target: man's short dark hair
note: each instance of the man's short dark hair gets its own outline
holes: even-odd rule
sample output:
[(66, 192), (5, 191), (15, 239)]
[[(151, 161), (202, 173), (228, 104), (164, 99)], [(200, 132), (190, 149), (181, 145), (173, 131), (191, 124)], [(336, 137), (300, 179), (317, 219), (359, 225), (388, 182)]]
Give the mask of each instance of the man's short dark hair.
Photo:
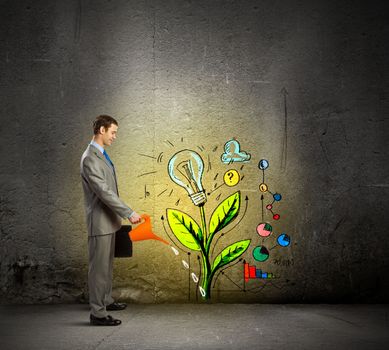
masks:
[(93, 130), (95, 135), (97, 135), (99, 132), (101, 127), (103, 126), (105, 129), (106, 131), (112, 124), (116, 124), (114, 125), (118, 126), (118, 122), (112, 117), (108, 115), (99, 115), (95, 120), (93, 123)]

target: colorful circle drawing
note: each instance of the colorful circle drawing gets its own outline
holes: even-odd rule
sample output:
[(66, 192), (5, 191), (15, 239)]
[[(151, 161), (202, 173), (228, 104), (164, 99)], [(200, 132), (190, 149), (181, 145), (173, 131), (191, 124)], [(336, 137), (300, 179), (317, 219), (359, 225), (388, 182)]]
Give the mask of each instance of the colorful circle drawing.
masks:
[(280, 246), (285, 247), (289, 246), (291, 241), (290, 236), (284, 233), (283, 233), (278, 236), (277, 241)]
[(228, 170), (224, 175), (224, 182), (227, 186), (232, 187), (238, 184), (240, 180), (240, 176), (238, 172), (236, 170), (232, 169), (230, 170)]
[(266, 204), (266, 209), (271, 210), (273, 208), (272, 204), (268, 204), (267, 206)]
[(277, 193), (276, 192), (273, 196), (274, 200), (276, 201), (280, 201), (282, 198), (281, 194)]
[(264, 246), (257, 246), (253, 251), (253, 256), (256, 261), (262, 262), (266, 261), (269, 257), (269, 253), (268, 249)]
[(269, 162), (267, 160), (263, 159), (261, 160), (260, 160), (258, 165), (259, 169), (264, 170), (266, 170), (269, 166)]
[(259, 190), (262, 192), (266, 192), (268, 191), (268, 187), (265, 183), (261, 183), (259, 186)]
[(280, 215), (278, 214), (274, 214), (273, 217), (274, 220), (279, 220), (280, 219)]
[(272, 226), (270, 224), (266, 223), (260, 223), (257, 227), (257, 233), (262, 237), (266, 237), (271, 235), (272, 231)]

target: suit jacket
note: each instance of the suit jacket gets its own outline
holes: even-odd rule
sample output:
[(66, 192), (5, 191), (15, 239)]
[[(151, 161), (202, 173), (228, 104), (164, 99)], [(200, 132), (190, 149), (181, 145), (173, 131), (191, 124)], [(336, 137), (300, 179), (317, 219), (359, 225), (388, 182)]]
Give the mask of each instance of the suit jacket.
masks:
[(116, 175), (114, 170), (105, 157), (96, 147), (90, 144), (82, 155), (80, 167), (85, 202), (85, 206), (88, 235), (91, 236), (103, 235), (116, 232), (121, 226), (121, 219), (127, 218), (132, 214), (133, 210), (126, 205), (119, 197), (118, 192)]

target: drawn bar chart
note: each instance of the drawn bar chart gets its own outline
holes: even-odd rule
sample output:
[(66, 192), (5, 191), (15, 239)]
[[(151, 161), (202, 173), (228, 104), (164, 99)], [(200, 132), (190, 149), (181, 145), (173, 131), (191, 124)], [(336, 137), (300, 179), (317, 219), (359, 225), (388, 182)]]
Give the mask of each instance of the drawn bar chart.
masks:
[(254, 266), (250, 266), (249, 264), (245, 262), (244, 265), (244, 276), (245, 282), (247, 282), (251, 279), (271, 279), (275, 278), (275, 275), (272, 273), (264, 272), (260, 269), (258, 269)]

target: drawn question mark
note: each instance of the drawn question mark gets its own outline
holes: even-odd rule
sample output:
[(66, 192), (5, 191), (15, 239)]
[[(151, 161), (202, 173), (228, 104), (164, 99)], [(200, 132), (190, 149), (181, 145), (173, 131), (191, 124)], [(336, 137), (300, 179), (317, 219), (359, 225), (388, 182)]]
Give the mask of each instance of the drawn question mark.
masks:
[(226, 185), (230, 187), (234, 186), (238, 184), (240, 180), (240, 176), (238, 172), (236, 170), (230, 169), (232, 170), (228, 170), (224, 175), (224, 181)]

